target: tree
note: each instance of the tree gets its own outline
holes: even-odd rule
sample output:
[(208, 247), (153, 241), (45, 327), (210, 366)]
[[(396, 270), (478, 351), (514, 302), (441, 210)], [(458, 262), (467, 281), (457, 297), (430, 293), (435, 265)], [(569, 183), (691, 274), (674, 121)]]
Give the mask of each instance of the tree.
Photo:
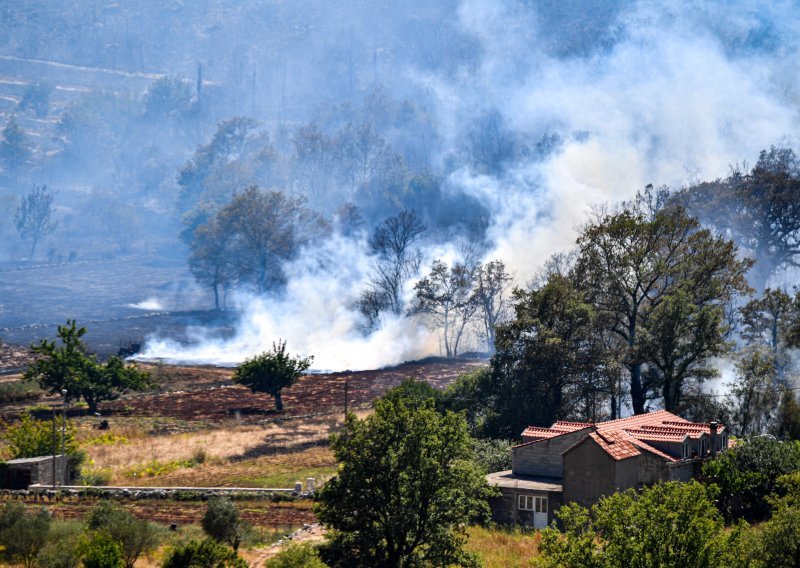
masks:
[(140, 556), (156, 549), (159, 543), (159, 536), (154, 526), (147, 521), (138, 519), (117, 505), (104, 501), (91, 509), (86, 522), (87, 528), (92, 531), (104, 532), (120, 545), (125, 568), (133, 568), (137, 560)]
[(512, 278), (506, 270), (505, 264), (500, 260), (494, 260), (484, 264), (479, 264), (475, 269), (473, 275), (474, 282), (473, 289), (474, 300), (479, 307), (479, 313), (483, 335), (489, 352), (493, 354), (495, 347), (495, 328), (506, 319), (509, 306), (507, 295)]
[(228, 283), (235, 277), (239, 282), (251, 284), (257, 291), (264, 292), (285, 284), (284, 263), (294, 258), (302, 247), (327, 233), (328, 226), (320, 216), (305, 206), (305, 200), (292, 198), (278, 191), (265, 191), (253, 186), (238, 194), (227, 204), (191, 232), (191, 254), (190, 261), (194, 274), (214, 286), (218, 303), (218, 286)]
[(162, 564), (162, 568), (248, 568), (247, 562), (234, 551), (211, 539), (200, 541), (193, 540), (186, 544), (173, 549)]
[(800, 172), (794, 150), (787, 148), (773, 148), (762, 150), (756, 164), (748, 173), (736, 168), (727, 178), (699, 184), (678, 194), (677, 199), (685, 203), (692, 212), (713, 226), (720, 232), (727, 232), (756, 262), (751, 278), (754, 286), (759, 291), (765, 289), (770, 278), (778, 269), (800, 265), (796, 256), (800, 253)]
[(738, 434), (742, 436), (765, 434), (771, 425), (778, 405), (780, 393), (774, 383), (775, 368), (773, 359), (769, 353), (757, 348), (750, 348), (740, 354), (736, 363), (736, 379), (730, 386), (730, 396), (733, 409), (733, 424)]
[(186, 213), (202, 200), (220, 204), (227, 202), (238, 189), (255, 183), (250, 161), (257, 153), (259, 147), (258, 138), (253, 134), (259, 123), (249, 118), (235, 117), (219, 124), (210, 142), (206, 145), (199, 147), (192, 158), (179, 172), (177, 180), (180, 189), (178, 203), (179, 210)]
[(15, 117), (12, 117), (5, 127), (2, 133), (2, 141), (0, 141), (0, 158), (6, 171), (12, 180), (16, 181), (20, 170), (28, 163), (32, 156), (33, 152), (25, 134), (19, 126)]
[(743, 325), (742, 336), (749, 344), (764, 345), (770, 349), (775, 366), (777, 377), (780, 381), (785, 381), (785, 375), (791, 358), (787, 350), (787, 337), (790, 331), (790, 326), (799, 319), (798, 307), (793, 300), (784, 290), (767, 288), (759, 298), (753, 299), (739, 309), (741, 320)]
[(416, 293), (410, 313), (423, 314), (440, 330), (447, 357), (458, 357), (459, 345), (465, 330), (479, 308), (472, 295), (472, 271), (464, 264), (456, 264), (450, 268), (443, 262), (438, 260), (433, 263), (430, 274), (417, 282), (414, 287)]
[(22, 239), (30, 242), (29, 260), (33, 260), (37, 244), (43, 237), (53, 232), (57, 226), (57, 221), (53, 219), (53, 202), (57, 193), (48, 190), (47, 185), (35, 186), (31, 192), (23, 198), (15, 213), (15, 225)]
[(781, 439), (796, 440), (800, 440), (800, 403), (798, 403), (795, 392), (785, 387), (781, 394), (780, 404), (778, 410), (777, 422), (775, 430), (775, 434)]
[(369, 241), (370, 250), (375, 259), (373, 267), (374, 274), (367, 289), (362, 296), (361, 309), (374, 326), (377, 322), (378, 314), (386, 310), (399, 316), (403, 311), (401, 296), (405, 282), (418, 270), (421, 259), (420, 252), (412, 247), (420, 238), (426, 227), (419, 219), (414, 210), (403, 210), (398, 215), (386, 219), (374, 232)]
[(497, 328), (496, 351), (491, 360), (491, 373), (482, 377), (477, 386), (479, 397), (491, 410), (485, 420), (483, 434), (491, 437), (517, 438), (527, 425), (548, 426), (554, 421), (574, 414), (588, 384), (586, 379), (592, 375), (598, 360), (598, 355), (590, 339), (593, 334), (595, 313), (569, 279), (561, 276), (553, 276), (543, 287), (531, 291), (515, 290), (514, 295), (515, 319)]
[(716, 485), (719, 489), (717, 504), (727, 522), (743, 518), (749, 521), (761, 521), (769, 515), (769, 504), (766, 498), (777, 490), (777, 481), (779, 477), (800, 470), (800, 442), (783, 442), (765, 437), (751, 437), (720, 453), (715, 458), (704, 463), (702, 470), (702, 482), (707, 485)]
[(748, 566), (759, 568), (794, 568), (800, 564), (800, 473), (796, 472), (777, 479), (778, 493), (768, 499), (772, 508), (771, 518), (760, 526), (754, 538)]
[(375, 412), (362, 421), (349, 414), (343, 430), (332, 438), (332, 447), (340, 467), (336, 476), (325, 484), (319, 494), (315, 509), (320, 520), (330, 528), (327, 547), (322, 551), (323, 559), (332, 566), (385, 566), (389, 567), (475, 565), (475, 558), (463, 551), (465, 524), (488, 515), (487, 497), (492, 494), (480, 469), (474, 464), (465, 422), (461, 416), (448, 412), (441, 414), (434, 409), (432, 402), (408, 405), (404, 398), (379, 400), (375, 405)]
[(624, 566), (634, 568), (648, 568), (654, 566), (695, 568), (719, 566), (726, 553), (729, 537), (723, 531), (723, 520), (713, 503), (714, 491), (694, 481), (686, 483), (672, 482), (652, 486), (641, 491), (629, 490), (603, 498), (589, 510), (573, 503), (561, 507), (556, 514), (562, 529), (550, 527), (542, 531), (539, 549), (543, 557), (538, 565), (549, 567), (589, 567)]
[(274, 396), (276, 409), (280, 412), (283, 408), (281, 396), (282, 389), (291, 386), (310, 366), (313, 360), (313, 356), (305, 358), (292, 356), (286, 353), (286, 341), (280, 341), (273, 343), (272, 350), (261, 354), (247, 360), (237, 367), (234, 376), (234, 382), (247, 386), (254, 392), (264, 392)]
[[(578, 240), (579, 253), (576, 265), (576, 281), (581, 282), (604, 327), (617, 336), (630, 374), (630, 393), (634, 414), (644, 413), (651, 389), (661, 385), (667, 395), (664, 401), (667, 411), (680, 399), (676, 390), (688, 377), (703, 378), (696, 373), (704, 360), (720, 350), (719, 338), (725, 329), (715, 324), (714, 312), (736, 295), (748, 290), (744, 275), (752, 263), (737, 258), (737, 248), (732, 241), (713, 236), (679, 206), (664, 207), (665, 194), (649, 187), (617, 214), (602, 213), (584, 229)], [(676, 334), (671, 343), (680, 349), (693, 342), (702, 342), (677, 356), (686, 364), (675, 365), (672, 375), (661, 375), (653, 385), (645, 384), (642, 373), (644, 363), (653, 363), (654, 348), (645, 345), (648, 338), (660, 342), (664, 332)], [(654, 310), (679, 291), (685, 294), (680, 304), (671, 302), (672, 315), (692, 316), (700, 327), (670, 321), (669, 316), (653, 319), (662, 326), (656, 333), (647, 333)], [(675, 356), (665, 357), (661, 354), (662, 368)]]
[(146, 117), (156, 120), (173, 120), (179, 117), (190, 109), (192, 96), (189, 82), (179, 77), (161, 77), (152, 83), (145, 94), (143, 101), (144, 113)]
[(6, 502), (4, 507), (0, 513), (0, 545), (5, 548), (2, 553), (5, 557), (15, 563), (21, 563), (27, 568), (31, 568), (36, 565), (37, 556), (46, 543), (52, 520), (50, 513), (44, 507), (33, 513), (27, 513), (23, 504), (18, 502)]
[(151, 388), (154, 384), (148, 373), (139, 371), (135, 365), (126, 365), (120, 357), (112, 357), (105, 363), (98, 362), (95, 356), (86, 353), (86, 349), (81, 339), (86, 332), (86, 328), (76, 326), (75, 320), (67, 320), (66, 326), (58, 326), (58, 335), (61, 345), (57, 345), (55, 341), (42, 340), (39, 345), (33, 345), (32, 349), (38, 356), (36, 360), (29, 364), (23, 375), (24, 380), (37, 380), (41, 388), (46, 389), (52, 394), (62, 395), (62, 389), (66, 389), (66, 401), (70, 401), (82, 398), (88, 405), (90, 414), (96, 412), (98, 403), (104, 401), (114, 400), (123, 392), (130, 390), (139, 391)]
[(237, 552), (242, 536), (242, 523), (239, 517), (239, 513), (235, 506), (230, 500), (223, 498), (214, 498), (208, 502), (207, 509), (201, 522), (202, 527), (205, 533), (211, 538), (218, 542), (229, 545)]

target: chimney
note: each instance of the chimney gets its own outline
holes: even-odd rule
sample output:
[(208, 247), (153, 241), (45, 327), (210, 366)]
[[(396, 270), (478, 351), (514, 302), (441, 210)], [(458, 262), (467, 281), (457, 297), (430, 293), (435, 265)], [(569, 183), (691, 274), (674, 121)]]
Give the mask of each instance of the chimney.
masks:
[(717, 432), (719, 423), (716, 421), (712, 421), (709, 423), (710, 435), (710, 448), (711, 456), (714, 457), (717, 451), (718, 439)]

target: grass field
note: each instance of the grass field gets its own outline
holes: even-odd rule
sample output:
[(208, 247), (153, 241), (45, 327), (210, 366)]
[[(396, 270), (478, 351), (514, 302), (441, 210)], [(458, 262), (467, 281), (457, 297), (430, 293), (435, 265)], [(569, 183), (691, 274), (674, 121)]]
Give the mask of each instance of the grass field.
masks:
[(479, 555), (486, 568), (526, 568), (533, 565), (533, 560), (538, 554), (539, 533), (519, 530), (511, 530), (499, 528), (487, 528), (474, 526), (469, 528), (466, 549)]

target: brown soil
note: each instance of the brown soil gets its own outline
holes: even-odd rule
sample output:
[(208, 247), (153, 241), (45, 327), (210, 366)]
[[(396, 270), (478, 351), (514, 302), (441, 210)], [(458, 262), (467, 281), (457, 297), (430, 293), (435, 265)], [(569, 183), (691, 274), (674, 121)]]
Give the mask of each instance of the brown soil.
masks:
[(166, 392), (133, 396), (100, 406), (103, 415), (134, 416), (160, 416), (192, 421), (218, 422), (233, 419), (253, 422), (270, 418), (291, 417), (343, 410), (345, 383), (348, 385), (348, 406), (355, 407), (367, 404), (407, 378), (412, 377), (425, 380), (435, 388), (443, 388), (454, 381), (457, 376), (485, 365), (484, 361), (457, 361), (437, 359), (405, 364), (382, 370), (305, 375), (293, 386), (283, 391), (284, 412), (274, 411), (274, 401), (271, 396), (252, 392), (247, 388), (231, 383), (232, 370), (206, 367), (165, 367), (149, 369), (155, 375), (161, 374), (162, 388), (170, 389)]

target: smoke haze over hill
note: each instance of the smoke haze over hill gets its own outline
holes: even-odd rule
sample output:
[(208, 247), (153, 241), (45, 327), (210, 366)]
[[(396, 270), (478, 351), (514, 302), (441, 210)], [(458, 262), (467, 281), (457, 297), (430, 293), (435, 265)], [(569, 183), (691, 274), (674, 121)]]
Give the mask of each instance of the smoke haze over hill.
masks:
[[(344, 202), (355, 203), (364, 213), (364, 225), (350, 239), (337, 234), (302, 248), (285, 263), (286, 287), (265, 292), (243, 284), (228, 290), (228, 307), (240, 313), (235, 332), (224, 337), (204, 327), (192, 331), (190, 344), (159, 335), (148, 339), (144, 357), (233, 364), (283, 338), (291, 351), (316, 355), (315, 366), (323, 369), (370, 368), (440, 352), (439, 338), (413, 318), (385, 315), (377, 329), (366, 332), (356, 304), (376, 264), (367, 244), (370, 233), (388, 216), (413, 207), (429, 227), (421, 243), (423, 275), (435, 259), (457, 259), (469, 241), (477, 259), (503, 260), (523, 287), (553, 253), (569, 251), (593, 207), (629, 198), (647, 184), (675, 187), (726, 176), (732, 164), (755, 160), (761, 148), (795, 142), (798, 129), (800, 18), (791, 2), (726, 2), (695, 8), (679, 2), (544, 1), (378, 2), (167, 2), (117, 3), (83, 0), (61, 9), (44, 1), (0, 6), (6, 23), (0, 35), (0, 79), (3, 122), (15, 116), (35, 149), (21, 173), (3, 172), (4, 261), (19, 260), (25, 249), (13, 229), (13, 211), (32, 183), (46, 183), (58, 191), (59, 227), (45, 246), (54, 263), (76, 251), (81, 258), (132, 254), (163, 255), (184, 264), (186, 247), (178, 238), (186, 211), (176, 208), (183, 190), (175, 180), (200, 146), (209, 144), (218, 122), (242, 115), (259, 121), (240, 153), (232, 153), (215, 180), (226, 198), (252, 183), (308, 197), (307, 205), (329, 220)], [(375, 164), (356, 175), (342, 156), (347, 124), (369, 125)], [(300, 160), (296, 142), (300, 129), (313, 123), (333, 144), (318, 177), (311, 178), (311, 162)], [(55, 85), (48, 110), (41, 116), (19, 108), (26, 86), (39, 80)], [(189, 96), (175, 95), (161, 111), (145, 94), (159, 76), (181, 77)], [(161, 305), (163, 299), (149, 296), (129, 299), (137, 310)], [(409, 299), (416, 276), (405, 283), (404, 296)], [(74, 67), (41, 64), (30, 60), (56, 62)]]

